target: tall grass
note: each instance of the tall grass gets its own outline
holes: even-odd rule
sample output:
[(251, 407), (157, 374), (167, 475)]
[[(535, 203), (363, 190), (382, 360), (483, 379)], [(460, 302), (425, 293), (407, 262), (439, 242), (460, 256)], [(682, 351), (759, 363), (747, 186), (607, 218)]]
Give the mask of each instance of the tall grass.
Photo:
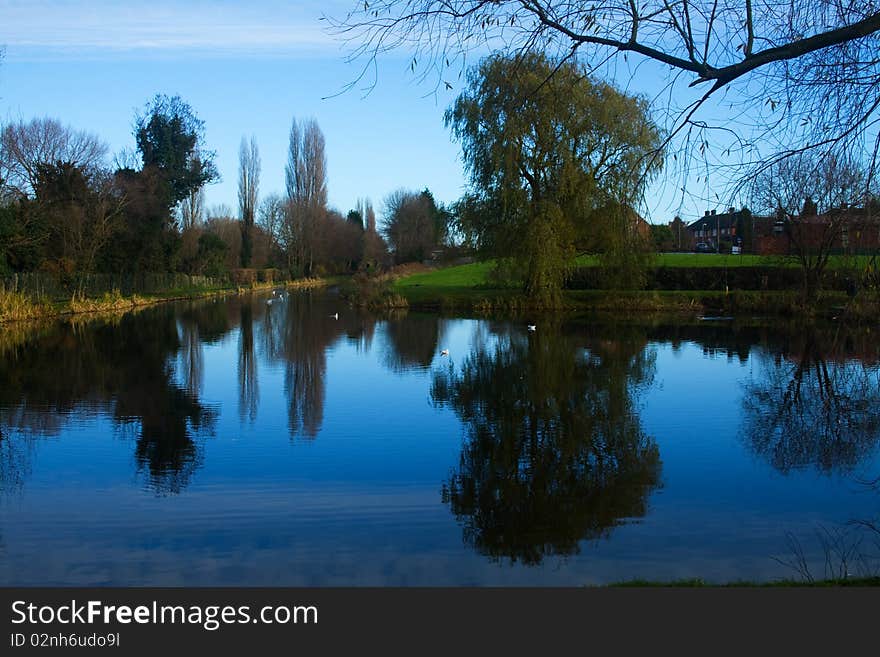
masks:
[(373, 276), (361, 273), (354, 276), (340, 290), (343, 297), (350, 303), (356, 306), (372, 310), (388, 310), (409, 308), (409, 302), (405, 297), (395, 291), (393, 284), (393, 278), (389, 276)]
[(17, 321), (45, 317), (53, 313), (52, 306), (41, 299), (35, 300), (25, 293), (6, 289), (0, 287), (0, 322)]
[(83, 313), (124, 311), (139, 306), (151, 303), (148, 299), (136, 295), (124, 296), (117, 288), (96, 298), (91, 298), (75, 294), (67, 305), (67, 311), (74, 314)]
[(116, 287), (100, 292), (90, 292), (84, 288), (79, 288), (65, 297), (57, 298), (61, 288), (54, 290), (56, 297), (50, 296), (45, 276), (21, 274), (0, 282), (0, 323), (85, 313), (102, 313), (125, 312), (144, 306), (170, 300), (195, 298), (232, 293), (246, 294), (256, 290), (284, 287), (293, 290), (302, 290), (323, 287), (329, 283), (326, 279), (311, 278), (292, 281), (255, 281), (246, 286), (231, 287), (228, 283), (221, 285), (218, 279), (182, 275), (156, 276), (152, 283), (164, 281), (174, 286), (163, 289), (149, 287), (147, 292), (129, 292)]

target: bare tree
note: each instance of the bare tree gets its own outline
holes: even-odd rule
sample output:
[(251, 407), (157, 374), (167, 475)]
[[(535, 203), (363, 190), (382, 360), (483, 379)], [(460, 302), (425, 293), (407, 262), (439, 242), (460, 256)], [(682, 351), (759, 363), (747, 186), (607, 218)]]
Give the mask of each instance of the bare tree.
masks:
[(181, 227), (185, 230), (193, 228), (203, 223), (205, 214), (204, 191), (204, 187), (199, 187), (192, 190), (180, 203), (179, 208)]
[(56, 165), (60, 162), (68, 163), (83, 171), (91, 177), (104, 168), (108, 147), (97, 136), (62, 125), (58, 120), (46, 117), (33, 119), (27, 123), (20, 121), (6, 125), (0, 134), (0, 180), (6, 191), (28, 196), (33, 194), (38, 179), (38, 167), (42, 164)]
[(374, 271), (386, 264), (389, 259), (388, 246), (377, 230), (376, 215), (371, 200), (367, 199), (359, 199), (357, 210), (362, 213), (364, 228), (362, 236), (360, 268), (366, 271)]
[(815, 206), (815, 212), (824, 212), (829, 209), (847, 204), (859, 204), (869, 196), (868, 173), (852, 158), (833, 157), (821, 160), (813, 155), (805, 153), (788, 159), (767, 170), (754, 184), (754, 206), (766, 211), (774, 211), (780, 208), (789, 216), (799, 215), (806, 199)]
[(436, 244), (434, 217), (436, 210), (432, 197), (426, 193), (411, 192), (401, 189), (390, 194), (385, 201), (385, 223), (383, 232), (394, 253), (396, 263), (425, 260), (428, 256), (430, 251)]
[(315, 120), (311, 119), (301, 123), (294, 119), (290, 133), (287, 165), (285, 170), (288, 201), (283, 233), (290, 269), (297, 269), (308, 275), (312, 275), (320, 250), (320, 239), (321, 233), (319, 223), (327, 214), (327, 200), (325, 142), (323, 134)]
[(376, 232), (376, 218), (374, 209), (371, 202), (368, 198), (364, 203), (364, 208), (363, 213), (365, 230), (371, 232)]
[(834, 155), (820, 159), (816, 153), (803, 152), (779, 161), (758, 175), (753, 184), (754, 206), (775, 214), (788, 238), (791, 257), (795, 259), (802, 270), (804, 301), (811, 304), (820, 290), (823, 275), (833, 251), (845, 248), (844, 239), (851, 219), (849, 209), (851, 205), (867, 205), (872, 195), (869, 181), (870, 175), (855, 159)]
[(209, 207), (206, 211), (207, 222), (219, 219), (231, 221), (234, 215), (232, 208), (228, 205), (224, 203), (218, 204)]
[(235, 216), (235, 212), (225, 203), (208, 208), (205, 229), (217, 236), (226, 244), (224, 267), (229, 271), (240, 266), (241, 258), (241, 242), (242, 234), (240, 228), (240, 223)]
[(285, 216), (285, 202), (283, 198), (277, 194), (271, 194), (262, 201), (259, 208), (258, 223), (269, 236), (273, 248), (281, 244), (282, 240), (282, 232)]
[(287, 166), (285, 170), (288, 197), (292, 202), (326, 207), (327, 201), (325, 145), (323, 133), (315, 120), (311, 119), (299, 123), (294, 119), (290, 134)]
[(362, 229), (355, 223), (342, 216), (339, 212), (332, 209), (321, 223), (323, 252), (322, 257), (324, 264), (336, 273), (350, 273), (356, 269), (361, 259), (362, 253)]
[(249, 142), (242, 136), (239, 154), (239, 176), (238, 189), (239, 211), (241, 221), (242, 236), (241, 267), (250, 267), (253, 248), (253, 228), (256, 214), (261, 164), (256, 138), (252, 136)]
[[(653, 62), (659, 75), (668, 72), (666, 88), (654, 99), (667, 116), (667, 141), (680, 137), (678, 144), (690, 154), (706, 155), (712, 143), (726, 145), (725, 163), (749, 174), (797, 150), (816, 148), (821, 152), (859, 148), (871, 154), (872, 171), (876, 167), (880, 133), (880, 0), (664, 0), (583, 2), (579, 0), (377, 0), (355, 3), (349, 15), (329, 19), (337, 35), (348, 43), (352, 59), (364, 64), (358, 83), (374, 70), (376, 57), (399, 48), (411, 52), (414, 73), (451, 89), (471, 58), (493, 50), (518, 55), (537, 49), (561, 61), (576, 57), (610, 78), (633, 78), (643, 62)], [(729, 90), (723, 100), (736, 103), (735, 120), (713, 118), (706, 103), (721, 90)], [(775, 154), (768, 157), (757, 146), (772, 140)]]

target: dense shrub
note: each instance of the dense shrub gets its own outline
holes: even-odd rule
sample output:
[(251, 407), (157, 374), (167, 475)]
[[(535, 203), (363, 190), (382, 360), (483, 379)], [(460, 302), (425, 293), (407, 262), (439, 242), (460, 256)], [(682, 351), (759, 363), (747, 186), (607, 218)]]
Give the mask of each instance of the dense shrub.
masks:
[[(799, 267), (760, 267), (656, 267), (647, 269), (644, 289), (663, 290), (785, 290), (797, 289), (802, 285), (803, 273)], [(580, 267), (573, 271), (567, 282), (567, 289), (602, 289), (606, 287), (601, 267)], [(846, 290), (850, 275), (842, 270), (826, 270), (823, 277), (822, 288), (832, 290)]]

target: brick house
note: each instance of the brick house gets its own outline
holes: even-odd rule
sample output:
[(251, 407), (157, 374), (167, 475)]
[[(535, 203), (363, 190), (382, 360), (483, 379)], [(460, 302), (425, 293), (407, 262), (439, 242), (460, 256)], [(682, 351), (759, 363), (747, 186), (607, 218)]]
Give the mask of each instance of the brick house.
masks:
[(797, 238), (804, 248), (817, 251), (826, 250), (831, 253), (875, 253), (880, 251), (880, 213), (876, 207), (852, 207), (845, 204), (818, 214), (813, 203), (808, 198), (800, 215), (793, 219), (780, 212), (775, 218), (764, 218), (754, 223), (755, 253), (763, 255), (790, 255), (798, 249), (792, 238)]
[(753, 218), (748, 209), (744, 208), (738, 211), (731, 207), (725, 213), (718, 213), (714, 210), (707, 210), (704, 216), (688, 225), (687, 229), (694, 245), (705, 243), (711, 251), (724, 251), (723, 245), (727, 244), (728, 250), (730, 245), (739, 242), (747, 251), (751, 245), (752, 222)]

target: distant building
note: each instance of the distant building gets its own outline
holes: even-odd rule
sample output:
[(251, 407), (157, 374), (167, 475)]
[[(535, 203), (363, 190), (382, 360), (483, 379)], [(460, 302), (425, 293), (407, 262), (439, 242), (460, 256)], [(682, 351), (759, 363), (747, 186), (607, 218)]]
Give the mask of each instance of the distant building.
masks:
[(880, 208), (868, 207), (853, 207), (846, 204), (818, 214), (815, 205), (808, 197), (799, 217), (788, 217), (782, 210), (774, 218), (763, 218), (755, 223), (755, 252), (762, 255), (790, 255), (798, 249), (794, 239), (799, 241), (801, 248), (818, 252), (839, 253), (877, 253), (880, 248)]
[(731, 245), (736, 244), (741, 245), (745, 251), (751, 250), (753, 217), (748, 209), (744, 208), (738, 211), (732, 207), (723, 213), (718, 213), (714, 210), (707, 210), (704, 216), (688, 225), (687, 230), (695, 246), (702, 244), (707, 245), (709, 251), (729, 251)]

